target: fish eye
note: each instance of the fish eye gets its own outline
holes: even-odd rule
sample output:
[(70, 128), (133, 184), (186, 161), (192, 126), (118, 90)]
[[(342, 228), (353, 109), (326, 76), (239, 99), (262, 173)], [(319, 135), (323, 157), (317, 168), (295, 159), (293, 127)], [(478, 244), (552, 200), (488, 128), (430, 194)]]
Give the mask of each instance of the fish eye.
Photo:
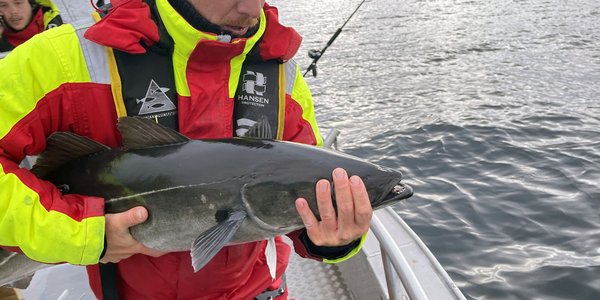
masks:
[(215, 214), (215, 221), (218, 223), (220, 223), (224, 221), (229, 217), (230, 213), (229, 211), (225, 210), (217, 210)]

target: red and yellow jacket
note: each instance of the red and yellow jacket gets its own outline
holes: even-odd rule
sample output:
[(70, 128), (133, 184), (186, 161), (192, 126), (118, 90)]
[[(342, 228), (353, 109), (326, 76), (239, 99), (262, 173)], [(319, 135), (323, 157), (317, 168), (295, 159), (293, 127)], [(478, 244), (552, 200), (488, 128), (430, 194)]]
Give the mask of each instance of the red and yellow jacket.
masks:
[[(113, 147), (120, 146), (120, 137), (116, 127), (117, 117), (127, 114), (120, 96), (119, 75), (114, 66), (113, 48), (130, 53), (145, 52), (139, 41), (149, 46), (158, 41), (157, 26), (152, 22), (148, 6), (140, 0), (111, 1), (114, 7), (108, 15), (89, 29), (83, 38), (83, 30), (76, 30), (70, 25), (64, 25), (36, 36), (16, 49), (0, 63), (2, 78), (0, 82), (0, 213), (0, 245), (17, 248), (33, 259), (47, 263), (66, 262), (79, 265), (96, 265), (104, 247), (104, 199), (82, 195), (63, 195), (50, 183), (37, 178), (27, 170), (17, 167), (26, 155), (36, 155), (44, 150), (46, 137), (56, 131), (70, 131)], [(198, 31), (181, 18), (166, 0), (156, 0), (157, 9), (168, 33), (174, 39), (173, 65), (178, 103), (178, 124), (180, 132), (193, 139), (223, 138), (232, 136), (234, 97), (240, 75), (240, 69), (249, 51), (258, 42), (261, 57), (265, 60), (278, 59), (285, 76), (280, 76), (280, 84), (285, 87), (285, 97), (282, 139), (321, 146), (322, 142), (316, 123), (311, 95), (298, 67), (291, 59), (299, 46), (300, 38), (294, 30), (279, 24), (276, 8), (265, 5), (258, 30), (252, 37), (235, 39), (228, 43), (219, 42), (215, 34)], [(264, 256), (265, 241), (225, 247), (209, 264), (197, 273), (193, 273), (189, 253), (170, 253), (159, 258), (137, 255), (118, 263), (119, 292), (125, 299), (249, 299), (262, 292), (272, 283)], [(347, 255), (330, 260), (314, 256), (299, 238), (300, 232), (290, 233), (296, 252), (303, 256), (330, 262), (342, 261), (356, 254), (362, 244), (349, 250)], [(287, 264), (290, 248), (278, 238), (277, 243), (278, 257), (277, 276), (281, 276)], [(102, 298), (97, 271), (93, 266), (89, 271), (92, 286), (97, 296)]]

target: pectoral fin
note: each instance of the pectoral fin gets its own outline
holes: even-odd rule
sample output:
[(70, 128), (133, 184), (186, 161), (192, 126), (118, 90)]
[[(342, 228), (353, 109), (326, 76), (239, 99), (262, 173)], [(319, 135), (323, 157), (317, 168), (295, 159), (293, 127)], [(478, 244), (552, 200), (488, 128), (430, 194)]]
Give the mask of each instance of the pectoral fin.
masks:
[(228, 243), (246, 218), (246, 213), (243, 211), (237, 211), (232, 213), (223, 221), (204, 232), (193, 242), (191, 249), (191, 253), (192, 265), (195, 272), (199, 271), (203, 267)]

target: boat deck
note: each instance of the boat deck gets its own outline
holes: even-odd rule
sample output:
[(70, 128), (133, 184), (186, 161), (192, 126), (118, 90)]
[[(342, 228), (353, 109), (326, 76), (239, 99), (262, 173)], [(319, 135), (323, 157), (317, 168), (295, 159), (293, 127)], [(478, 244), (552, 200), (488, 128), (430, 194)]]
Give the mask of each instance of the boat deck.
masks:
[[(348, 300), (354, 299), (345, 282), (337, 265), (326, 264), (316, 261), (302, 258), (292, 252), (286, 276), (289, 293), (289, 299), (325, 299)], [(23, 291), (23, 299), (32, 300), (52, 299), (63, 300), (71, 299), (84, 300), (91, 300), (95, 298), (89, 287), (84, 267), (69, 265), (58, 265), (50, 268), (41, 270), (36, 272), (29, 287)]]
[(286, 272), (289, 294), (289, 298), (298, 300), (307, 299), (325, 299), (348, 300), (353, 299), (351, 292), (346, 284), (338, 266), (324, 263), (308, 259), (304, 259), (292, 252), (288, 268)]

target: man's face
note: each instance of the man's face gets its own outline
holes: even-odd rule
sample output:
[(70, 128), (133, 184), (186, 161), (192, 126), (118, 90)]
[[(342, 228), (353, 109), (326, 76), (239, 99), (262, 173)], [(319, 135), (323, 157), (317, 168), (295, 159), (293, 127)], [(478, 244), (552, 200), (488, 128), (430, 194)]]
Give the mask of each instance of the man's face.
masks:
[(28, 25), (31, 20), (32, 16), (32, 7), (27, 0), (0, 0), (0, 14), (4, 19), (7, 24), (12, 28), (17, 31), (22, 30)]
[(266, 0), (188, 0), (195, 9), (205, 18), (212, 23), (220, 26), (225, 31), (236, 37), (241, 37), (251, 28), (257, 25), (260, 16), (261, 8)]

